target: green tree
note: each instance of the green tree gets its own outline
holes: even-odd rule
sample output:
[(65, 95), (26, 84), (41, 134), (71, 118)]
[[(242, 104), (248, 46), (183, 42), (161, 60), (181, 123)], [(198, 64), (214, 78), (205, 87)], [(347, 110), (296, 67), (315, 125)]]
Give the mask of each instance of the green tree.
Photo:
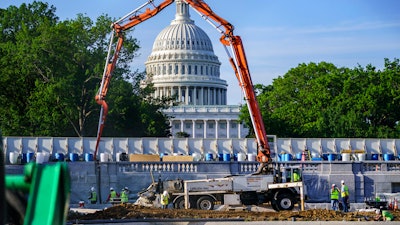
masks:
[[(400, 92), (399, 88), (400, 76), (398, 58), (391, 61), (385, 58), (385, 67), (381, 72), (371, 65), (364, 67), (359, 66), (353, 69), (343, 68), (337, 68), (332, 64), (324, 62), (319, 63), (299, 64), (299, 66), (288, 71), (285, 75), (274, 80), (273, 85), (267, 87), (255, 85), (258, 92), (258, 99), (268, 134), (275, 134), (281, 137), (331, 137), (351, 137), (394, 138), (399, 137), (399, 126), (400, 116), (398, 110)], [(243, 107), (241, 117), (247, 124), (251, 126), (247, 110)]]
[(326, 124), (324, 120), (324, 113), (329, 106), (329, 102), (341, 93), (341, 80), (346, 69), (338, 69), (333, 64), (322, 62), (321, 63), (299, 64), (297, 67), (290, 70), (282, 77), (274, 79), (273, 85), (267, 88), (264, 88), (259, 91), (258, 98), (259, 104), (263, 115), (264, 123), (266, 126), (266, 132), (270, 134), (275, 134), (281, 137), (313, 137), (317, 136), (322, 137), (326, 136)]
[[(89, 18), (79, 14), (76, 19), (59, 22), (53, 6), (49, 7), (46, 3), (34, 2), (30, 4), (23, 4), (18, 8), (13, 6), (1, 10), (0, 26), (4, 29), (0, 36), (0, 66), (0, 70), (3, 75), (0, 79), (0, 86), (3, 90), (0, 95), (0, 126), (6, 135), (27, 136), (95, 136), (97, 132), (98, 118), (100, 107), (93, 101), (100, 82), (108, 49), (111, 19), (106, 16), (101, 16), (94, 22)], [(110, 128), (104, 133), (115, 136), (166, 136), (165, 131), (168, 127), (165, 116), (159, 110), (167, 104), (168, 98), (161, 101), (146, 99), (146, 95), (152, 92), (151, 86), (141, 89), (139, 80), (143, 78), (143, 74), (130, 72), (131, 63), (138, 48), (136, 40), (127, 32), (117, 66), (114, 71), (109, 93), (107, 97), (111, 109), (106, 124)]]
[(35, 87), (35, 81), (41, 78), (37, 68), (41, 63), (37, 61), (47, 52), (39, 50), (40, 46), (38, 43), (40, 40), (41, 32), (46, 29), (53, 26), (57, 23), (58, 19), (54, 14), (55, 8), (43, 3), (33, 2), (31, 5), (23, 4), (18, 8), (12, 5), (7, 9), (0, 9), (0, 26), (2, 31), (0, 34), (0, 67), (2, 76), (0, 76), (0, 87), (2, 90), (0, 96), (0, 115), (1, 127), (5, 135), (32, 135), (32, 130), (33, 126), (26, 114), (29, 107), (29, 103), (28, 99)]

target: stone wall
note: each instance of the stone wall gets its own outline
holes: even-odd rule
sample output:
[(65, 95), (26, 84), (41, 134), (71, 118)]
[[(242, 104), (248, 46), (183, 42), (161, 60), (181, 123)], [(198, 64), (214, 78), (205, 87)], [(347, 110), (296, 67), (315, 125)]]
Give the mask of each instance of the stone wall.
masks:
[[(106, 162), (97, 164), (93, 162), (68, 162), (71, 180), (71, 203), (75, 204), (82, 200), (87, 200), (90, 187), (94, 186), (98, 190), (101, 200), (105, 201), (108, 195), (109, 188), (112, 187), (119, 191), (126, 186), (131, 190), (130, 201), (135, 201), (138, 192), (148, 187), (152, 183), (152, 179), (171, 180), (179, 178), (188, 180), (193, 179), (219, 178), (231, 175), (241, 175), (250, 174), (256, 171), (258, 163), (254, 162), (224, 162), (215, 161), (211, 162)], [(354, 203), (362, 203), (365, 198), (372, 197), (377, 193), (390, 193), (398, 191), (396, 187), (400, 184), (400, 163), (396, 161), (389, 162), (379, 161), (351, 162), (344, 162), (338, 161), (332, 162), (320, 161), (316, 162), (312, 161), (300, 162), (291, 161), (278, 164), (281, 166), (299, 166), (303, 168), (303, 179), (309, 198), (308, 202), (328, 202), (330, 185), (334, 183), (340, 186), (340, 181), (344, 180), (349, 187), (350, 195), (350, 201)], [(23, 170), (23, 165), (6, 165), (6, 172), (8, 175), (15, 174), (22, 174)], [(98, 169), (100, 176), (96, 176), (96, 169)]]

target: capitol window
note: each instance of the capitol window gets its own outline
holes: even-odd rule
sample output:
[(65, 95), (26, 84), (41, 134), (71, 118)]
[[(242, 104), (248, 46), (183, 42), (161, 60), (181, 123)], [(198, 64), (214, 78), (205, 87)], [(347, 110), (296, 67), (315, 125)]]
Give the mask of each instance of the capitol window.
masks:
[(231, 124), (231, 128), (237, 128), (237, 124), (238, 123), (234, 122)]
[(226, 123), (220, 123), (220, 126), (218, 126), (222, 129), (226, 129)]

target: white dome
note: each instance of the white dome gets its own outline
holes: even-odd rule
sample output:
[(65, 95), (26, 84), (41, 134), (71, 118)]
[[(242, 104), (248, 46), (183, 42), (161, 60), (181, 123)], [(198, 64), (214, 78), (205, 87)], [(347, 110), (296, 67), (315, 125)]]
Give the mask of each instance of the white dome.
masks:
[(207, 34), (199, 27), (195, 25), (193, 20), (190, 19), (189, 6), (185, 4), (180, 1), (176, 1), (176, 11), (175, 18), (170, 25), (161, 31), (157, 37), (153, 45), (153, 51), (171, 50), (173, 49), (178, 50), (182, 49), (199, 50), (204, 50), (213, 52), (212, 43)]
[(220, 63), (217, 56), (214, 53), (212, 43), (207, 34), (190, 19), (189, 10), (189, 6), (180, 0), (176, 0), (176, 11), (175, 18), (170, 25), (162, 30), (155, 39), (151, 53), (146, 62), (147, 81), (151, 81), (156, 89), (154, 97), (160, 97), (176, 95), (176, 101), (182, 104), (219, 105), (225, 105), (227, 84), (225, 80), (220, 79)]
[(213, 52), (212, 42), (204, 31), (193, 23), (178, 23), (176, 24), (172, 24), (160, 32), (155, 41), (153, 45), (152, 52), (167, 50), (180, 50), (184, 49), (189, 50), (203, 50)]

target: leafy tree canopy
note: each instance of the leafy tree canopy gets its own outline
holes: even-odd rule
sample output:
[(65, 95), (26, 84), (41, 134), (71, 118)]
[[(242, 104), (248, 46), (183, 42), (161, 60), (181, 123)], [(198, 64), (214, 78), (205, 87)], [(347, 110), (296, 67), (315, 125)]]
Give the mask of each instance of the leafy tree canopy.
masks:
[[(95, 136), (97, 132), (98, 119), (100, 107), (93, 101), (102, 76), (109, 43), (110, 26), (112, 19), (105, 15), (100, 16), (94, 21), (81, 14), (71, 20), (60, 21), (55, 13), (56, 9), (46, 3), (36, 2), (29, 4), (24, 3), (19, 7), (11, 6), (6, 9), (0, 9), (0, 26), (2, 31), (0, 35), (0, 89), (0, 126), (5, 136)], [(104, 135), (121, 136), (166, 136), (165, 132), (168, 128), (167, 117), (159, 111), (166, 105), (167, 100), (159, 101), (147, 98), (152, 90), (150, 86), (142, 90), (139, 84), (140, 80), (144, 75), (140, 73), (131, 71), (130, 65), (139, 47), (136, 40), (132, 35), (126, 34), (125, 40), (113, 78), (107, 98), (111, 109), (106, 124)]]
[[(364, 68), (360, 66), (352, 69), (346, 68), (339, 68), (328, 62), (301, 64), (289, 71), (282, 77), (277, 77), (271, 86), (255, 85), (266, 129), (268, 134), (275, 134), (280, 137), (335, 138), (343, 137), (354, 138), (398, 138), (400, 134), (399, 120), (400, 116), (398, 108), (400, 97), (400, 68), (399, 59), (390, 60), (385, 58), (385, 65), (383, 70), (377, 70), (373, 65), (368, 65)], [(252, 127), (247, 109), (243, 106), (241, 118), (248, 126)]]

